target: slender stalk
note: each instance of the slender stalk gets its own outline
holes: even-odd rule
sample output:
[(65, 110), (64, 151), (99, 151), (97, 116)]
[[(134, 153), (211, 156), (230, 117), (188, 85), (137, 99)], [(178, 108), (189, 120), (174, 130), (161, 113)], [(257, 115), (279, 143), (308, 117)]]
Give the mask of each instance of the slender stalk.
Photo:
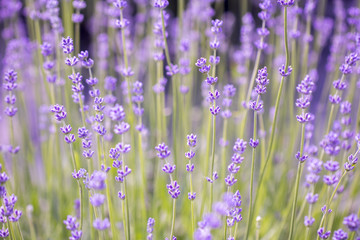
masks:
[[(334, 190), (331, 196), (328, 200), (320, 223), (319, 228), (320, 229), (324, 224), (328, 210), (329, 210), (333, 199), (343, 179), (347, 173), (347, 171), (344, 171), (344, 172), (341, 177)], [(316, 239), (319, 240), (319, 236), (318, 234)]]
[[(226, 172), (226, 146), (227, 132), (228, 120), (229, 119), (225, 118), (224, 119), (223, 133), (222, 138), (224, 142), (224, 145), (222, 147), (222, 151), (221, 158), (222, 164), (221, 168), (222, 170), (220, 178), (225, 178)], [(224, 184), (223, 186), (225, 186)]]
[(30, 232), (31, 240), (36, 240), (37, 238), (35, 231), (35, 230), (33, 222), (32, 216), (28, 216), (29, 225), (30, 229)]
[[(256, 205), (258, 194), (261, 188), (267, 167), (267, 165), (272, 156), (272, 150), (274, 142), (276, 129), (277, 120), (279, 109), (282, 91), (284, 83), (285, 77), (282, 77), (281, 80), (276, 100), (275, 107), (275, 111), (273, 121), (272, 123), (271, 134), (269, 142), (269, 146), (267, 150), (267, 153), (265, 163), (260, 175), (257, 190), (255, 197), (255, 205)], [(287, 24), (287, 7), (285, 7), (284, 10), (284, 35), (285, 51), (286, 55), (285, 68), (287, 71), (289, 64), (289, 60), (290, 60), (288, 43)]]
[[(194, 200), (191, 200), (190, 205), (191, 203), (191, 220), (192, 232), (191, 230), (192, 234), (193, 234), (195, 230), (195, 224), (196, 220), (195, 222), (194, 206)], [(190, 188), (190, 192), (193, 193), (193, 189), (192, 174), (193, 173), (189, 172), (189, 178)], [(191, 159), (189, 159), (189, 164), (191, 167)]]
[[(122, 207), (122, 213), (123, 219), (124, 231), (125, 239), (127, 240), (129, 239), (127, 229), (127, 222), (126, 218), (127, 220), (126, 216), (125, 203), (123, 199), (121, 203)], [(123, 187), (122, 188), (123, 190)]]
[[(290, 224), (290, 231), (288, 239), (290, 240), (293, 238), (294, 224), (295, 220), (295, 216), (297, 201), (298, 193), (300, 178), (301, 178), (302, 164), (304, 162), (299, 161), (298, 164), (298, 168), (296, 178), (295, 189), (295, 193), (293, 202), (292, 207), (292, 212)], [(300, 157), (302, 157), (304, 152), (304, 144), (305, 138), (304, 140), (305, 129), (305, 125), (303, 122), (302, 125), (301, 136), (301, 140), (300, 145), (301, 143), (300, 150)]]
[[(82, 230), (83, 222), (83, 203), (82, 199), (83, 199), (82, 187), (80, 182), (77, 178), (78, 188), (79, 186), (79, 191), (80, 209), (80, 219), (79, 228), (80, 232)], [(76, 162), (75, 155), (73, 149), (72, 144), (70, 144), (71, 158), (72, 158), (73, 166), (77, 172), (78, 168)]]
[[(310, 227), (306, 227), (305, 240), (308, 240), (309, 239), (310, 231)], [(312, 205), (309, 206), (308, 216), (311, 217), (312, 207)]]
[[(249, 211), (248, 215), (247, 228), (245, 236), (245, 239), (247, 240), (251, 229), (251, 223), (253, 211), (253, 184), (255, 164), (255, 160), (256, 152), (255, 153), (256, 147), (253, 147), (252, 152), (252, 156), (250, 184), (250, 194)], [(257, 133), (257, 111), (254, 110), (254, 115), (253, 134), (253, 140), (256, 141)], [(260, 99), (260, 93), (257, 98), (256, 105), (257, 105)]]
[[(214, 167), (215, 157), (215, 146), (216, 128), (216, 118), (213, 114), (212, 117), (212, 137), (211, 164), (210, 177), (213, 178)], [(211, 183), (210, 186), (210, 203), (209, 208), (211, 212), (213, 200), (213, 183)], [(212, 69), (211, 76), (214, 78), (216, 74), (216, 65), (215, 63), (212, 67)], [(213, 52), (213, 58), (216, 59), (216, 55), (217, 55), (216, 49), (214, 49)], [(211, 91), (214, 92), (214, 85), (211, 85)], [(215, 109), (216, 104), (214, 99), (213, 104), (213, 108)], [(217, 37), (215, 35), (215, 42)]]
[(117, 236), (115, 231), (116, 227), (114, 216), (114, 210), (111, 197), (110, 189), (110, 185), (107, 177), (106, 179), (106, 195), (109, 213), (110, 225), (111, 230), (112, 238), (118, 238), (115, 236)]
[(168, 239), (173, 239), (173, 236), (175, 224), (175, 220), (176, 206), (176, 200), (174, 197), (173, 201), (172, 214), (172, 222), (171, 227), (170, 238)]
[[(140, 192), (142, 216), (145, 221), (146, 217), (146, 205), (145, 201), (146, 195), (145, 195), (147, 190), (146, 187), (147, 186), (146, 184), (145, 167), (145, 163), (143, 151), (142, 140), (142, 135), (140, 131), (139, 130), (138, 137), (139, 156), (140, 162), (141, 180), (141, 186)], [(140, 119), (140, 123), (141, 125), (141, 121)], [(141, 117), (140, 118), (141, 120)]]
[[(123, 200), (124, 204), (123, 207), (125, 211), (124, 210), (123, 215), (123, 217), (125, 212), (124, 225), (124, 226), (126, 234), (126, 240), (131, 239), (130, 228), (129, 213), (128, 200), (127, 187), (126, 182), (126, 178), (124, 178), (123, 185), (122, 183), (125, 196), (125, 199)], [(122, 154), (122, 169), (125, 173), (125, 165), (124, 154)], [(122, 133), (121, 138), (121, 142), (124, 143), (124, 136)]]
[[(75, 25), (75, 52), (76, 54), (80, 52), (80, 23), (77, 22)], [(78, 8), (77, 10), (77, 14), (81, 13), (80, 12)]]
[[(173, 107), (172, 112), (172, 125), (173, 135), (172, 133), (173, 139), (173, 147), (174, 155), (173, 153), (174, 160), (174, 164), (177, 165), (177, 146), (176, 142), (177, 138), (176, 133), (176, 126), (177, 114), (176, 116), (177, 110), (177, 83), (175, 79), (173, 77), (172, 86)], [(171, 72), (173, 67), (172, 65), (168, 48), (165, 25), (164, 14), (163, 9), (161, 9), (160, 12), (161, 16), (162, 30), (163, 38), (165, 47), (164, 48), (166, 59), (167, 64), (170, 69)], [(174, 173), (176, 177), (176, 170), (175, 170)]]
[[(82, 100), (81, 93), (78, 93), (79, 102), (80, 108), (81, 117), (82, 121), (82, 125), (85, 127), (86, 126), (85, 121), (85, 116), (83, 104)], [(73, 75), (75, 75), (75, 69), (76, 68), (72, 67), (71, 66)], [(70, 54), (69, 57), (71, 57)]]
[[(250, 80), (250, 82), (248, 86), (248, 89), (246, 97), (245, 102), (248, 103), (250, 99), (256, 77), (256, 76), (259, 66), (262, 50), (261, 48), (258, 48), (254, 65)], [(248, 109), (244, 109), (243, 117), (240, 128), (240, 136), (243, 136), (246, 124)], [(265, 27), (266, 22), (264, 21), (262, 21), (262, 29), (266, 28)], [(264, 37), (261, 37), (260, 42), (260, 44), (263, 44), (264, 40)]]
[(11, 224), (10, 221), (7, 221), (7, 224), (8, 226), (10, 239), (13, 240), (15, 236), (14, 235), (13, 229)]
[[(213, 178), (214, 167), (215, 157), (215, 138), (216, 134), (215, 132), (216, 120), (215, 116), (212, 115), (212, 143), (211, 160), (210, 177)], [(210, 201), (209, 208), (211, 212), (213, 200), (213, 183), (211, 183), (210, 186)]]

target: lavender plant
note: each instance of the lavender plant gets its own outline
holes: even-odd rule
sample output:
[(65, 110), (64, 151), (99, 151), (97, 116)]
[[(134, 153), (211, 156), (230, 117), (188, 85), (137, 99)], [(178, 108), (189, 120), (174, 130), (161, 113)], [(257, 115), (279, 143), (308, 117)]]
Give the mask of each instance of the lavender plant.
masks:
[(0, 0), (0, 98), (0, 239), (149, 239), (239, 240), (244, 239), (316, 239), (351, 240), (360, 239), (360, 175), (357, 168), (360, 149), (360, 66), (360, 1), (292, 0), (231, 1), (215, 0), (170, 1), (166, 0), (109, 0), (105, 1), (67, 0)]

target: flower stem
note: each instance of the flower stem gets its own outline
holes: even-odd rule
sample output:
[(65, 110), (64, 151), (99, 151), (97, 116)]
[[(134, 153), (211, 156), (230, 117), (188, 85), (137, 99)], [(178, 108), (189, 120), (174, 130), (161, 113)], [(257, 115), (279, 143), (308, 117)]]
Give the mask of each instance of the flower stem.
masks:
[[(292, 212), (290, 224), (290, 231), (288, 239), (291, 240), (293, 236), (294, 227), (295, 217), (296, 207), (298, 194), (299, 184), (301, 176), (302, 164), (304, 162), (299, 161), (298, 164), (298, 168), (296, 178), (295, 189), (295, 193), (293, 202), (292, 207)], [(306, 124), (302, 123), (301, 136), (301, 138), (300, 157), (304, 156), (303, 155), (304, 149), (304, 144), (305, 138), (304, 140), (305, 129), (305, 125)]]
[[(267, 169), (267, 165), (272, 155), (272, 149), (275, 137), (277, 119), (278, 115), (281, 97), (283, 87), (284, 83), (285, 77), (282, 77), (281, 80), (276, 100), (274, 117), (272, 123), (271, 134), (269, 142), (269, 146), (267, 150), (267, 153), (265, 163), (263, 168), (261, 172), (255, 197), (254, 205), (256, 205), (258, 195), (262, 185), (264, 179), (265, 173)], [(287, 24), (287, 7), (285, 7), (284, 10), (284, 38), (286, 57), (285, 65), (285, 69), (288, 69), (289, 63), (289, 49), (288, 45)]]
[(174, 197), (173, 201), (172, 214), (172, 222), (171, 227), (170, 238), (168, 239), (172, 240), (174, 231), (175, 224), (175, 220), (176, 206), (176, 200)]
[[(319, 227), (319, 229), (322, 227), (326, 218), (327, 213), (330, 208), (330, 206), (335, 195), (337, 191), (337, 190), (341, 183), (347, 172), (348, 171), (344, 171), (344, 172), (341, 177), (334, 190), (331, 196), (328, 200), (326, 206), (326, 207), (323, 214)], [(317, 240), (319, 240), (319, 234), (317, 237)]]
[[(194, 205), (194, 200), (191, 200), (191, 217), (192, 229), (191, 227), (192, 231), (192, 235), (194, 233), (195, 229), (195, 222)], [(192, 178), (192, 174), (190, 171), (189, 175), (190, 187), (190, 191), (193, 195), (193, 187)], [(189, 161), (189, 165), (191, 165), (191, 158)]]
[[(250, 184), (250, 193), (249, 210), (248, 217), (246, 234), (245, 235), (245, 239), (247, 240), (250, 233), (251, 227), (252, 218), (253, 210), (253, 181), (254, 177), (255, 161), (256, 151), (255, 153), (256, 147), (253, 147), (252, 152), (252, 156)], [(256, 141), (257, 133), (257, 113), (254, 109), (254, 115), (253, 134), (253, 140)], [(256, 103), (256, 105), (258, 104), (260, 97), (260, 95), (258, 95)]]

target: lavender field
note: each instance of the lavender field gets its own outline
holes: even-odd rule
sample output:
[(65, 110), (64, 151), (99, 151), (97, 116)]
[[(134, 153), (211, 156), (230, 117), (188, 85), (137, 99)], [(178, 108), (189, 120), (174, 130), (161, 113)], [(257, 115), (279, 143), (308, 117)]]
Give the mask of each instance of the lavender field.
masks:
[(92, 239), (111, 240), (177, 240), (287, 240), (360, 240), (360, 170), (357, 166), (360, 148), (360, 0), (354, 0), (56, 0), (0, 0), (0, 238), (9, 240)]

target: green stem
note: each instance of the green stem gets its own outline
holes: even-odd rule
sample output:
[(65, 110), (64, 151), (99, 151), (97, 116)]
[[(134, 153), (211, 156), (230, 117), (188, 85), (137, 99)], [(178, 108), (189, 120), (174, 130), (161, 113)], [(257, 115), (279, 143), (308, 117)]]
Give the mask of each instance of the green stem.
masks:
[[(79, 189), (79, 193), (80, 207), (80, 217), (79, 230), (82, 231), (83, 221), (83, 206), (82, 196), (83, 196), (82, 192), (82, 188), (81, 184), (79, 180), (77, 180), (78, 185)], [(70, 144), (71, 158), (72, 158), (73, 166), (76, 172), (78, 169), (76, 162), (75, 155), (73, 149), (72, 144)]]
[[(145, 166), (142, 143), (142, 135), (140, 131), (139, 130), (138, 137), (139, 154), (140, 162), (141, 180), (141, 187), (140, 192), (142, 211), (142, 215), (144, 222), (146, 219), (146, 207), (145, 198), (146, 198), (145, 194), (147, 189), (146, 186)], [(140, 119), (140, 123), (141, 125), (141, 121)], [(141, 120), (141, 117), (140, 118)]]
[(172, 222), (171, 227), (170, 238), (168, 239), (172, 240), (174, 232), (175, 222), (176, 206), (176, 200), (174, 197), (173, 201), (172, 214)]
[[(174, 153), (173, 156), (174, 160), (174, 164), (177, 165), (177, 146), (176, 142), (177, 138), (176, 129), (176, 121), (177, 115), (176, 117), (177, 110), (177, 106), (176, 102), (177, 98), (177, 85), (175, 79), (173, 79), (172, 84), (172, 95), (173, 99), (172, 120), (172, 125), (173, 135), (172, 133), (173, 139), (173, 149)], [(171, 71), (172, 71), (172, 65), (168, 48), (167, 40), (166, 35), (165, 23), (163, 9), (161, 9), (160, 12), (161, 15), (162, 29), (163, 38), (165, 47), (164, 48), (166, 59), (167, 64)], [(175, 169), (174, 175), (176, 176), (176, 171)]]
[[(227, 164), (226, 157), (226, 145), (225, 145), (227, 137), (227, 133), (228, 119), (226, 118), (224, 118), (224, 122), (223, 131), (222, 139), (224, 143), (224, 145), (222, 147), (221, 161), (222, 161), (222, 173), (220, 177), (221, 179), (225, 178), (226, 172), (226, 162)], [(225, 186), (224, 184), (223, 186)]]
[[(285, 77), (282, 77), (281, 80), (276, 100), (274, 117), (273, 120), (272, 124), (270, 140), (268, 149), (267, 150), (267, 154), (264, 166), (261, 172), (259, 180), (258, 185), (257, 191), (255, 197), (255, 206), (256, 204), (259, 191), (261, 188), (265, 173), (267, 169), (267, 165), (272, 155), (272, 149), (276, 130), (276, 126), (279, 109), (281, 96), (284, 83)], [(289, 65), (289, 50), (288, 45), (287, 24), (287, 7), (285, 7), (284, 10), (284, 37), (285, 49), (286, 55), (285, 70), (287, 70)]]
[[(247, 228), (245, 236), (245, 239), (247, 240), (249, 236), (251, 228), (252, 217), (253, 211), (253, 185), (254, 173), (255, 165), (256, 147), (253, 147), (252, 152), (251, 174), (250, 181), (250, 194), (249, 211), (248, 215)], [(254, 116), (253, 135), (253, 140), (256, 141), (257, 133), (257, 113), (254, 109)], [(260, 95), (259, 94), (257, 98), (256, 105), (257, 105), (260, 99)]]
[[(290, 226), (290, 231), (288, 239), (291, 240), (293, 237), (294, 226), (295, 218), (296, 207), (298, 194), (299, 184), (301, 176), (302, 163), (303, 162), (299, 161), (298, 165), (297, 176), (296, 174), (295, 193), (294, 198), (292, 206), (292, 212)], [(305, 125), (306, 124), (302, 123), (301, 138), (300, 157), (304, 156), (303, 155), (304, 149), (304, 144), (305, 138), (304, 140), (305, 129)]]
[(32, 218), (32, 216), (28, 216), (29, 225), (30, 229), (30, 232), (31, 240), (35, 240), (37, 239), (34, 226)]
[[(191, 220), (192, 226), (191, 237), (194, 232), (195, 230), (195, 222), (194, 205), (194, 200), (191, 200)], [(190, 187), (190, 191), (193, 195), (193, 187), (192, 178), (192, 174), (190, 171), (189, 175)], [(191, 165), (191, 158), (189, 161), (189, 165)]]
[(15, 236), (13, 230), (12, 226), (10, 222), (11, 221), (7, 221), (7, 224), (8, 226), (10, 239), (13, 240)]
[[(344, 171), (344, 172), (341, 177), (334, 190), (330, 198), (328, 199), (325, 210), (324, 209), (324, 213), (321, 220), (319, 227), (319, 229), (324, 226), (323, 225), (327, 214), (327, 213), (330, 208), (332, 201), (337, 191), (337, 190), (341, 183), (347, 172), (348, 171)], [(319, 234), (317, 237), (317, 240), (319, 240)]]

